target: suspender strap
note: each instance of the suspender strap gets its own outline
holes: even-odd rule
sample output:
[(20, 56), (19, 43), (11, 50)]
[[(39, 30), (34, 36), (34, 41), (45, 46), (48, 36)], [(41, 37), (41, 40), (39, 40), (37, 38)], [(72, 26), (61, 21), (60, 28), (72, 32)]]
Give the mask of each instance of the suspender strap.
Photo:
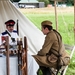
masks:
[[(61, 36), (58, 32), (54, 30), (55, 33), (57, 37), (59, 46), (58, 53), (58, 55), (60, 55), (60, 52), (61, 44), (62, 38), (61, 40), (58, 38), (61, 38)], [(59, 65), (60, 60), (60, 56), (59, 56), (57, 62), (57, 71), (56, 75), (58, 75), (59, 71), (61, 67), (61, 65)], [(59, 34), (60, 37), (58, 37)]]
[(6, 33), (11, 37), (10, 33), (6, 30)]
[(10, 33), (6, 30), (6, 32), (11, 38), (12, 42), (15, 42), (15, 38), (12, 38)]
[(51, 54), (53, 54), (57, 57), (61, 57), (62, 55), (58, 53), (58, 51), (54, 49), (52, 49)]

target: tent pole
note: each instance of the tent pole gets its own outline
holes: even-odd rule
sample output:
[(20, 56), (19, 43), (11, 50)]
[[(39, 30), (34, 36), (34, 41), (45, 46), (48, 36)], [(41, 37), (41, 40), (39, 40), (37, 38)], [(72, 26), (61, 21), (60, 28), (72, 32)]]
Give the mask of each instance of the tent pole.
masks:
[(75, 0), (74, 1), (74, 45), (75, 43)]
[(57, 1), (54, 1), (55, 9), (55, 19), (56, 29), (58, 32), (58, 23), (57, 12), (57, 5), (56, 7)]

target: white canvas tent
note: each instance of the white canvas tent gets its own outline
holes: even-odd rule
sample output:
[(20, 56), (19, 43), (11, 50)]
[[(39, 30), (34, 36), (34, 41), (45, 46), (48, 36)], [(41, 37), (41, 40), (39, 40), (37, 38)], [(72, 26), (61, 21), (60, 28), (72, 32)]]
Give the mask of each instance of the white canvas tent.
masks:
[(17, 21), (18, 18), (19, 22), (18, 25), (19, 23), (19, 31), (20, 37), (24, 38), (22, 37), (26, 36), (27, 37), (28, 45), (28, 47), (29, 53), (34, 54), (36, 54), (39, 49), (40, 51), (40, 47), (41, 48), (44, 41), (44, 36), (42, 32), (30, 21), (14, 6), (11, 2), (10, 0), (0, 0), (0, 33), (4, 31), (5, 30), (5, 26), (4, 22), (10, 19), (12, 19), (16, 21)]

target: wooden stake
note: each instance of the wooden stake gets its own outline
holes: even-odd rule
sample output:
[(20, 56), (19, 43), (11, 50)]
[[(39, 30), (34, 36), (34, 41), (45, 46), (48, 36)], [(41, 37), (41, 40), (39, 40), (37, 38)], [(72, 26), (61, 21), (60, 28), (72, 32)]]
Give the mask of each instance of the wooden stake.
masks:
[(25, 70), (25, 75), (28, 75), (27, 64), (27, 39), (28, 38), (24, 37), (24, 43), (25, 55), (25, 61), (26, 65)]
[(9, 37), (8, 36), (4, 37), (6, 38), (6, 46), (5, 44), (6, 48), (6, 65), (7, 75), (10, 75), (10, 71), (9, 64)]
[(57, 5), (56, 7), (57, 1), (54, 1), (55, 9), (55, 17), (56, 29), (58, 32), (58, 22), (57, 11)]
[(75, 0), (74, 1), (74, 45), (75, 43)]

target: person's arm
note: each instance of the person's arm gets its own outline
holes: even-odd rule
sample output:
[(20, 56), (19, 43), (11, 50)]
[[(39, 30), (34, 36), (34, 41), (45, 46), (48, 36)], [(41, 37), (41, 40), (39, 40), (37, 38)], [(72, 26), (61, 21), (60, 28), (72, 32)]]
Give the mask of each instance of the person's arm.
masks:
[(0, 34), (0, 46), (4, 45), (3, 44), (2, 39), (2, 34)]
[(50, 36), (51, 35), (47, 35), (45, 39), (44, 45), (43, 45), (41, 50), (39, 52), (38, 50), (38, 55), (46, 55), (49, 51), (51, 48), (54, 41), (54, 39), (52, 35)]

